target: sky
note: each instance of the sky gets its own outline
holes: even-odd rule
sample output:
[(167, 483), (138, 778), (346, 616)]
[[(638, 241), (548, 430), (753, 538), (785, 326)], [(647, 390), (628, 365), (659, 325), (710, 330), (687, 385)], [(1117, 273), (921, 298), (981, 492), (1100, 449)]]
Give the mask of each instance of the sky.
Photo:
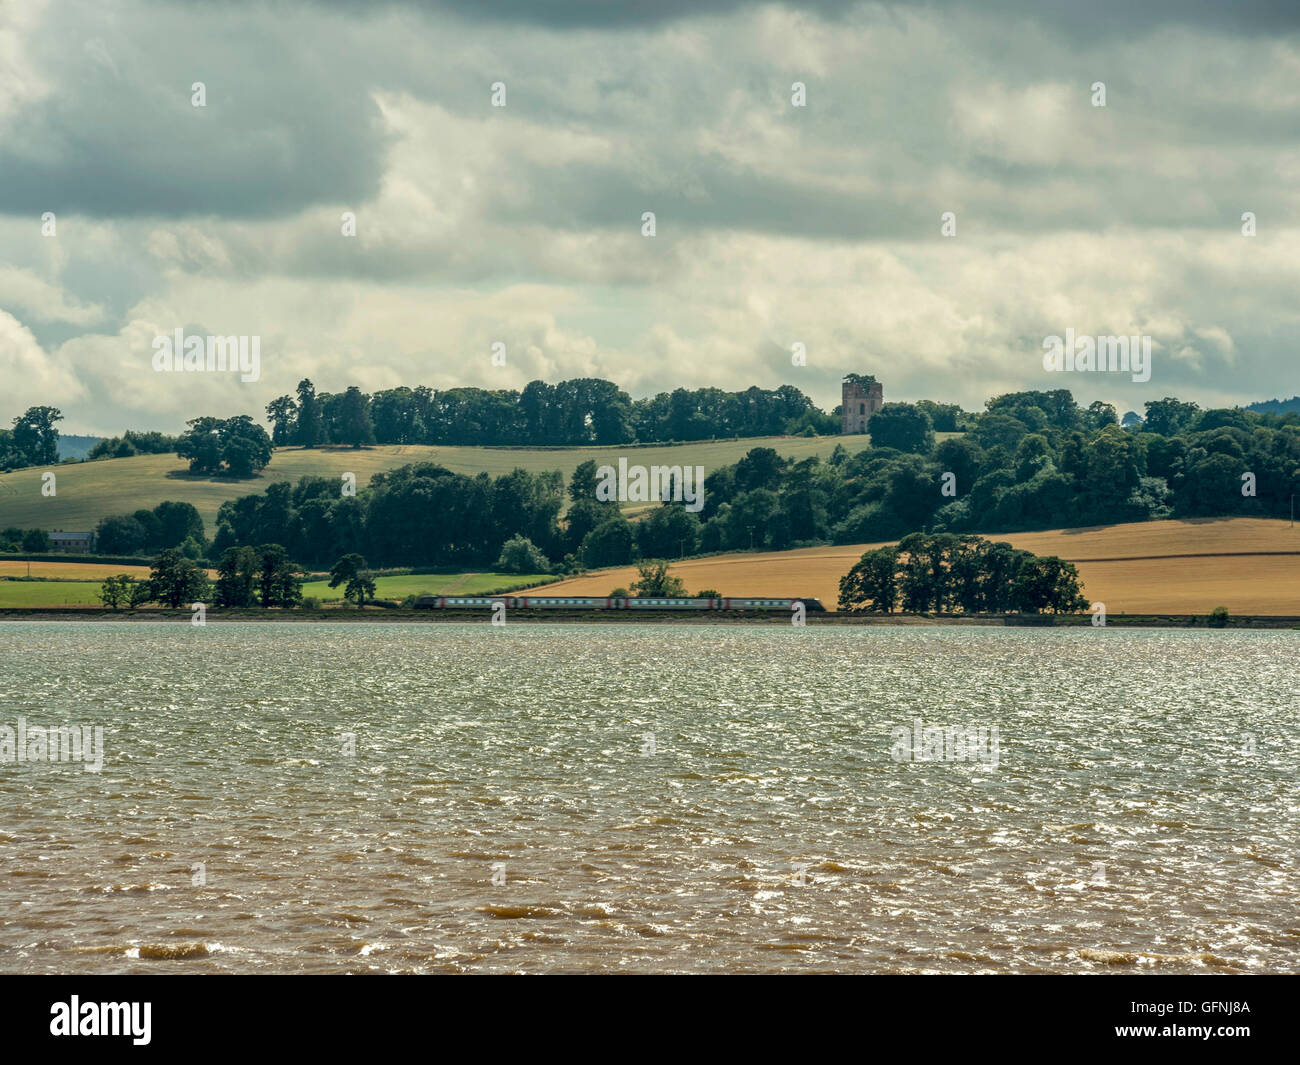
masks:
[[(0, 425), (35, 403), (60, 407), (63, 433), (178, 432), (188, 417), (253, 413), (309, 376), (321, 391), (409, 386), (519, 388), (535, 378), (607, 377), (637, 398), (678, 387), (798, 386), (829, 411), (846, 372), (875, 373), (888, 401), (926, 398), (976, 408), (1001, 391), (1060, 388), (1128, 410), (1169, 394), (1214, 407), (1296, 394), (1300, 272), (1300, 4), (1195, 0), (938, 0), (894, 3), (595, 0), (355, 0), (7, 0), (0, 16)], [(1146, 335), (1152, 340), (1152, 376), (1046, 372), (1042, 342), (1069, 329), (1081, 335)], [(153, 340), (180, 328), (188, 335), (259, 336), (260, 375), (155, 372)], [(493, 365), (492, 344), (505, 344), (506, 365)]]

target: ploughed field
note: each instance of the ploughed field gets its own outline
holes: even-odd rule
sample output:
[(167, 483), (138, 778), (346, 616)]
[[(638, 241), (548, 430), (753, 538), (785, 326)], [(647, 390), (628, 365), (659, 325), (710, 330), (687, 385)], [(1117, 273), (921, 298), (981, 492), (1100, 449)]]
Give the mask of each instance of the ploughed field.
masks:
[[(1222, 604), (1233, 614), (1300, 615), (1300, 530), (1282, 520), (1242, 518), (1165, 521), (1027, 533), (991, 534), (989, 538), (1044, 555), (1055, 555), (1076, 563), (1089, 601), (1105, 603), (1108, 614), (1139, 613), (1204, 614)], [(818, 598), (829, 611), (837, 608), (839, 580), (866, 551), (883, 544), (858, 544), (764, 553), (729, 554), (673, 563), (672, 573), (682, 578), (689, 593), (711, 588), (726, 596), (808, 596)], [(619, 567), (547, 586), (547, 595), (606, 595), (616, 587), (630, 588), (637, 577), (635, 567)]]

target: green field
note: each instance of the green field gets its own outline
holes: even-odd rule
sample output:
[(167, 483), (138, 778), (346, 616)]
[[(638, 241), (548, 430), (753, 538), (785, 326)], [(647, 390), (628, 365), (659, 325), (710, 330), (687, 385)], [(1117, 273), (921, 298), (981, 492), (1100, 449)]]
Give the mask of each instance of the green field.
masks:
[[(254, 478), (240, 481), (187, 475), (185, 462), (172, 453), (20, 470), (0, 476), (0, 527), (91, 530), (103, 516), (154, 507), (165, 500), (192, 502), (203, 518), (207, 536), (214, 535), (217, 510), (223, 501), (262, 491), (272, 482), (316, 475), (338, 479), (345, 472), (354, 473), (361, 487), (376, 473), (416, 462), (435, 462), (456, 473), (502, 475), (517, 467), (536, 472), (559, 469), (567, 480), (577, 466), (588, 459), (614, 464), (623, 456), (630, 464), (703, 466), (706, 475), (721, 466), (732, 464), (754, 447), (768, 446), (789, 458), (828, 457), (839, 442), (853, 453), (870, 446), (868, 436), (754, 438), (654, 447), (544, 449), (420, 446), (378, 446), (355, 450), (347, 448), (314, 449), (278, 448), (270, 465)], [(57, 476), (55, 496), (43, 497), (41, 474), (52, 470)]]
[[(481, 595), (507, 588), (555, 579), (544, 574), (522, 575), (482, 572), (475, 573), (383, 576), (376, 578), (376, 598), (400, 600), (408, 595), (430, 594), (441, 595)], [(28, 581), (0, 579), (0, 607), (34, 607), (84, 605), (101, 605), (98, 597), (101, 581)], [(330, 588), (327, 579), (303, 583), (303, 596), (314, 596), (323, 602), (342, 599), (343, 587)]]
[(0, 579), (0, 607), (35, 607), (81, 605), (100, 605), (98, 594), (101, 587), (101, 581), (23, 581)]
[[(490, 573), (477, 573), (385, 576), (376, 578), (376, 598), (401, 600), (405, 596), (422, 594), (464, 596), (488, 594), (512, 586), (526, 585), (556, 579), (543, 574), (529, 575)], [(343, 599), (343, 585), (331, 589), (327, 580), (303, 583), (303, 595), (318, 597), (323, 602), (332, 599)]]

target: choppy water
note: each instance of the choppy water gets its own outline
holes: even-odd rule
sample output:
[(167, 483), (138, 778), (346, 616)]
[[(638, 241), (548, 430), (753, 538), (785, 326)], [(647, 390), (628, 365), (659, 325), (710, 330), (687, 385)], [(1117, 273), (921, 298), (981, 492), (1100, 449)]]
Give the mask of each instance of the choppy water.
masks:
[[(1300, 959), (1297, 633), (953, 628), (827, 628), (622, 625), (68, 624), (0, 624), (0, 725), (104, 725), (106, 754), (100, 774), (73, 764), (0, 764), (0, 970), (9, 972), (668, 971), (1296, 971)], [(895, 762), (890, 730), (925, 723), (999, 728), (999, 762)]]

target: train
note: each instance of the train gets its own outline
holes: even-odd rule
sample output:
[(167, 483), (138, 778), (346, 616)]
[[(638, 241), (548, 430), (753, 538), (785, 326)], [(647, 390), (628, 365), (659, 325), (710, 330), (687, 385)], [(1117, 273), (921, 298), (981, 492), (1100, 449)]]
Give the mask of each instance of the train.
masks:
[(819, 599), (807, 597), (751, 598), (739, 597), (705, 598), (604, 597), (514, 596), (466, 596), (462, 597), (422, 595), (415, 598), (414, 609), (438, 610), (443, 609), (463, 610), (488, 609), (497, 603), (504, 603), (507, 609), (538, 610), (683, 611), (791, 611), (796, 603), (802, 603), (806, 612), (825, 612)]

